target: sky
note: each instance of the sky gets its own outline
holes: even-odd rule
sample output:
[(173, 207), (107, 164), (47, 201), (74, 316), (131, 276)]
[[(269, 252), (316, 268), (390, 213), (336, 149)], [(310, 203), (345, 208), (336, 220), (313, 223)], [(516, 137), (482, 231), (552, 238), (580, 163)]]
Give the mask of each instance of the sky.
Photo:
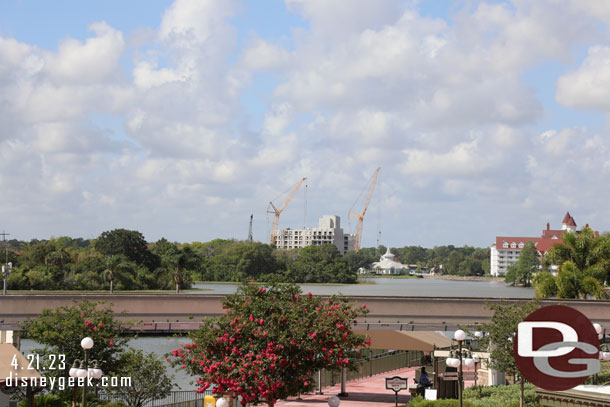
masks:
[(361, 212), (374, 169), (382, 167), (364, 222), (362, 246), (453, 245), (489, 246), (497, 236), (538, 236), (548, 221), (556, 229), (568, 210), (580, 227), (587, 223), (600, 232), (610, 231), (609, 203), (610, 145), (610, 9), (603, 0), (478, 1), (474, 0), (131, 0), (77, 1), (3, 0), (0, 4), (0, 228), (12, 238), (24, 240), (63, 236), (94, 238), (108, 230), (123, 228), (140, 231), (151, 243), (163, 237), (178, 242), (247, 237), (251, 213), (254, 239), (267, 243), (273, 218), (267, 211), (270, 200), (278, 207), (301, 178), (308, 177), (280, 217), (280, 228), (316, 227), (322, 215), (339, 215), (345, 231), (355, 233), (357, 222), (347, 217), (349, 211)]

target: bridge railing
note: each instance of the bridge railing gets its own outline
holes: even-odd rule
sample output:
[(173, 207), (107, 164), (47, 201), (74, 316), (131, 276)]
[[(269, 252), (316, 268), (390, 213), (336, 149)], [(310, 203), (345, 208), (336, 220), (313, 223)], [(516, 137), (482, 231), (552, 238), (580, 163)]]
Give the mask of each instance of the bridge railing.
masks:
[[(347, 372), (347, 380), (349, 381), (371, 376), (406, 367), (419, 366), (424, 353), (420, 351), (371, 351), (368, 356), (358, 361), (356, 370)], [(333, 386), (341, 381), (341, 373), (338, 369), (333, 371), (322, 370), (320, 375), (321, 377), (322, 387)], [(318, 374), (314, 374), (314, 380), (316, 384), (316, 388), (319, 386), (318, 381)]]
[[(203, 404), (203, 400), (206, 395), (210, 395), (213, 393), (209, 390), (207, 390), (203, 393), (199, 393), (191, 390), (177, 390), (171, 391), (168, 396), (164, 398), (155, 400), (150, 400), (143, 405), (143, 407), (188, 407), (195, 406), (199, 407)], [(107, 394), (102, 391), (98, 391), (98, 398), (106, 402), (118, 401), (122, 401), (122, 399), (113, 395)]]

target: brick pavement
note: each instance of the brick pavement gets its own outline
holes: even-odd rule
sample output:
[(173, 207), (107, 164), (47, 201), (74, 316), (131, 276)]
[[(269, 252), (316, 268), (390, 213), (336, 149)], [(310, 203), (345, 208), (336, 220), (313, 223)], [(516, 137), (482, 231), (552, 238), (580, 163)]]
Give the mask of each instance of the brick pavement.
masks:
[[(377, 375), (348, 382), (346, 386), (347, 397), (341, 397), (340, 407), (360, 407), (364, 406), (395, 407), (395, 393), (391, 390), (385, 389), (385, 378), (395, 376), (405, 377), (409, 379), (409, 383), (413, 383), (416, 367), (410, 367), (387, 372)], [(324, 395), (307, 394), (301, 396), (302, 401), (297, 401), (293, 398), (278, 402), (275, 406), (282, 407), (328, 407), (328, 397), (339, 394), (341, 389), (340, 384), (323, 389)], [(403, 390), (399, 393), (398, 402), (399, 406), (404, 406), (410, 399), (409, 394), (407, 390)]]

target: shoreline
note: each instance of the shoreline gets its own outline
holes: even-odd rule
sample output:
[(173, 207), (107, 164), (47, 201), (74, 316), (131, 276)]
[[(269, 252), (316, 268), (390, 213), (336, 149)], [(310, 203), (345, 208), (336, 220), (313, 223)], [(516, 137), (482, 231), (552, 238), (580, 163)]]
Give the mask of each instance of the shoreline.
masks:
[(424, 275), (424, 278), (431, 279), (451, 280), (458, 281), (481, 281), (500, 282), (504, 282), (504, 277), (482, 276), (468, 276), (446, 275)]
[[(423, 279), (434, 279), (452, 281), (469, 281), (492, 282), (504, 282), (504, 277), (482, 276), (468, 276), (446, 275), (437, 275), (439, 274), (431, 275), (423, 274)], [(416, 276), (402, 275), (363, 275), (358, 277), (359, 281), (361, 279), (408, 279), (417, 278)]]

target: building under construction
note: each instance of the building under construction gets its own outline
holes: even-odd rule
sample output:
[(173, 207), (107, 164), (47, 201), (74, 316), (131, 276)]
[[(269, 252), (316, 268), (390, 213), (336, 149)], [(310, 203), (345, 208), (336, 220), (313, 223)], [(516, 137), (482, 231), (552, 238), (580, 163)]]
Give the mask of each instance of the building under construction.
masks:
[(334, 244), (342, 255), (354, 250), (356, 238), (356, 234), (348, 234), (344, 233), (340, 225), (340, 216), (325, 215), (319, 219), (318, 228), (288, 229), (279, 230), (275, 237), (275, 243), (278, 248), (285, 249), (303, 248), (309, 246), (313, 246), (327, 244)]
[[(358, 252), (360, 248), (360, 242), (362, 234), (363, 220), (370, 202), (381, 167), (378, 167), (371, 178), (365, 200), (362, 212), (356, 212), (350, 210), (348, 216), (358, 219), (357, 234), (345, 234), (340, 226), (340, 217), (335, 215), (326, 215), (319, 219), (319, 228), (289, 229), (279, 229), (279, 219), (281, 214), (286, 208), (296, 193), (308, 178), (303, 178), (293, 187), (281, 206), (276, 206), (273, 201), (269, 202), (267, 212), (274, 215), (270, 238), (270, 244), (282, 249), (288, 249), (301, 248), (313, 245), (334, 244), (343, 255), (350, 251)], [(250, 221), (250, 227), (249, 240), (251, 240), (252, 215)]]

